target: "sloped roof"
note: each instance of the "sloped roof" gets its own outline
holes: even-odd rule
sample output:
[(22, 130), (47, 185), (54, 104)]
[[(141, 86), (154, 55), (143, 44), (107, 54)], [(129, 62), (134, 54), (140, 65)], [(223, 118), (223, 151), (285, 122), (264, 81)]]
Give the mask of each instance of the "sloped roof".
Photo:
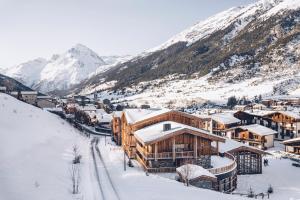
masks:
[(276, 111), (264, 110), (257, 110), (253, 109), (255, 110), (249, 110), (243, 111), (251, 115), (260, 116), (265, 116), (271, 114), (272, 114)]
[(261, 125), (257, 124), (253, 124), (249, 125), (240, 126), (238, 127), (245, 130), (249, 130), (248, 131), (261, 136), (264, 136), (276, 134), (277, 132), (271, 129)]
[(300, 137), (296, 138), (295, 138), (283, 141), (282, 143), (284, 144), (288, 144), (296, 142), (300, 142)]
[(112, 115), (114, 117), (116, 117), (121, 118), (123, 111), (114, 111)]
[(225, 138), (225, 143), (219, 143), (219, 152), (223, 153), (228, 152), (241, 148), (246, 148), (250, 150), (256, 151), (261, 153), (265, 153), (265, 152), (255, 147), (250, 146), (247, 144), (240, 142), (227, 138)]
[(217, 113), (212, 115), (211, 116), (211, 117), (213, 120), (223, 124), (228, 124), (239, 123), (241, 120), (238, 119), (233, 116), (233, 113)]
[(284, 115), (286, 115), (293, 118), (298, 120), (299, 118), (300, 120), (300, 115), (294, 112), (290, 111), (276, 111)]
[(300, 120), (300, 115), (298, 113), (291, 111), (285, 111), (269, 110), (246, 110), (248, 111), (243, 111), (251, 115), (261, 116), (265, 116), (276, 113), (280, 113), (280, 114), (288, 116), (298, 120)]
[(171, 111), (168, 109), (125, 109), (124, 112), (125, 115), (127, 120), (127, 123), (132, 124), (136, 123), (143, 120), (165, 113)]
[(187, 168), (189, 170), (189, 174), (187, 178), (189, 179), (193, 179), (198, 178), (202, 176), (205, 176), (210, 177), (216, 179), (217, 177), (206, 169), (198, 165), (190, 164), (185, 164), (187, 165), (183, 165), (177, 168), (176, 167), (176, 171), (180, 174), (184, 176), (186, 172)]
[[(148, 126), (134, 132), (135, 137), (141, 142), (145, 144), (149, 144), (158, 141), (171, 137), (175, 134), (181, 131), (188, 131), (188, 130), (196, 132), (195, 134), (202, 134), (203, 137), (211, 138), (211, 139), (219, 141), (226, 141), (222, 137), (214, 135), (205, 130), (193, 127), (175, 122), (171, 121), (163, 121), (165, 122), (160, 122), (156, 124)], [(165, 124), (169, 124), (171, 125), (171, 129), (167, 131), (163, 131), (163, 125)]]

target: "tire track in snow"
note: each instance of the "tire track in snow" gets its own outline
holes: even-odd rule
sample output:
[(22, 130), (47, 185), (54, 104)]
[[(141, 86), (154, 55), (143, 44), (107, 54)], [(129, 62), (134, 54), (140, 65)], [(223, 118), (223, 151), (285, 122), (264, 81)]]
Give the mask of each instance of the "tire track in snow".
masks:
[(100, 181), (100, 177), (97, 164), (96, 159), (94, 148), (94, 141), (91, 141), (91, 151), (93, 159), (94, 166), (95, 168), (96, 178), (99, 188), (101, 194), (101, 198), (104, 200), (105, 200), (105, 198), (102, 186)]
[(116, 198), (116, 199), (120, 200), (120, 197), (116, 189), (114, 182), (113, 182), (109, 172), (107, 168), (106, 163), (104, 161), (100, 151), (97, 145), (98, 143), (97, 141), (95, 145), (95, 146), (98, 157), (99, 157), (104, 169), (106, 175), (109, 182), (114, 193), (114, 195)]

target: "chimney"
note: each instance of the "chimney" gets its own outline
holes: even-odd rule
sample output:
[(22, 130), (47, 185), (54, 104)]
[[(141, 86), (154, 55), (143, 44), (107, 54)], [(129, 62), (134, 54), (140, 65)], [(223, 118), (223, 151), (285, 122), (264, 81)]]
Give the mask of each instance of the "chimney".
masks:
[(163, 131), (167, 131), (171, 130), (171, 124), (169, 123), (165, 123), (167, 124), (163, 124)]

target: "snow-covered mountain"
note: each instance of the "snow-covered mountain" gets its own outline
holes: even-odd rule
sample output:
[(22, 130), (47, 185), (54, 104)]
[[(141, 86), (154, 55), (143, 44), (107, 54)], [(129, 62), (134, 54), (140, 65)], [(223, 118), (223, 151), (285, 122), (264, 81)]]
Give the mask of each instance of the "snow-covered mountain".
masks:
[[(225, 101), (231, 95), (252, 97), (261, 94), (266, 95), (297, 94), (293, 91), (300, 91), (300, 0), (261, 0), (254, 3), (244, 6), (229, 9), (200, 22), (176, 35), (161, 45), (142, 53), (136, 57), (89, 79), (80, 84), (73, 92), (90, 93), (96, 90), (111, 89), (109, 93), (112, 98), (117, 98), (141, 104), (149, 102), (155, 105), (168, 104), (175, 99), (179, 107), (199, 102), (204, 102), (208, 100), (219, 101)], [(120, 91), (121, 96), (115, 95)]]
[(16, 66), (11, 67), (5, 70), (4, 72), (6, 75), (14, 78), (30, 87), (32, 87), (40, 78), (40, 74), (48, 62), (46, 59), (42, 58), (37, 58), (37, 59), (26, 62)]
[(52, 57), (52, 58), (48, 63), (43, 69), (40, 74), (40, 78), (38, 82), (35, 83), (35, 87), (42, 91), (64, 90), (69, 88), (72, 85), (77, 84), (84, 79), (87, 78), (89, 74), (93, 72), (100, 67), (107, 64), (94, 52), (90, 49), (80, 44), (78, 44), (66, 52), (60, 55), (56, 55)]
[(94, 51), (85, 46), (81, 44), (78, 44), (73, 47), (62, 54), (57, 54), (53, 55), (51, 59), (47, 60), (42, 58), (35, 59), (22, 64), (7, 68), (3, 73), (18, 80), (19, 81), (28, 86), (43, 92), (49, 92), (55, 90), (66, 90), (71, 86), (79, 83), (90, 76), (101, 73), (109, 68), (115, 64), (130, 58), (127, 56), (105, 56), (101, 57), (97, 55)]

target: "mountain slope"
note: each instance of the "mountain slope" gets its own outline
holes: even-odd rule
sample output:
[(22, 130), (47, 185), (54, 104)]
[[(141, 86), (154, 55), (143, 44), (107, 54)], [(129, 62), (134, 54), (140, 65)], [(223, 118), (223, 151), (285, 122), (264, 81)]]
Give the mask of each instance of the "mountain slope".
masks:
[[(300, 0), (262, 0), (247, 6), (230, 9), (199, 23), (175, 36), (160, 46), (150, 50), (127, 62), (118, 65), (104, 73), (93, 77), (83, 83), (73, 91), (87, 93), (104, 88), (108, 85), (114, 90), (119, 90), (123, 88), (145, 94), (149, 88), (153, 88), (149, 94), (162, 89), (166, 96), (172, 85), (172, 79), (174, 84), (180, 80), (188, 80), (185, 88), (176, 88), (190, 94), (196, 93), (193, 89), (197, 82), (203, 83), (202, 88), (206, 88), (205, 91), (209, 90), (216, 91), (219, 87), (223, 88), (217, 96), (221, 99), (233, 94), (244, 95), (248, 92), (236, 92), (248, 86), (263, 84), (267, 87), (250, 95), (273, 93), (273, 87), (280, 93), (286, 93), (298, 87), (299, 54), (300, 16)], [(202, 99), (204, 90), (199, 92), (197, 97)], [(233, 86), (237, 89), (235, 93), (229, 92)], [(294, 84), (283, 84), (291, 79)], [(236, 85), (242, 82), (241, 86)]]
[(0, 75), (0, 86), (4, 86), (8, 89), (6, 90), (13, 91), (32, 91), (32, 89), (15, 80), (12, 78), (5, 76), (1, 74)]

